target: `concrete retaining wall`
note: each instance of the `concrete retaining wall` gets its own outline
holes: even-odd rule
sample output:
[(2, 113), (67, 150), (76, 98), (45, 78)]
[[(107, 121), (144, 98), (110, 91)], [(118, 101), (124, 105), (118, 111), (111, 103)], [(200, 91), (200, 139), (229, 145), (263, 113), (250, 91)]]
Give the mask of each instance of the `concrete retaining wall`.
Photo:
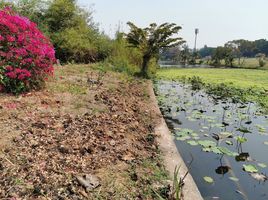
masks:
[[(163, 117), (158, 106), (157, 100), (154, 93), (153, 89), (153, 85), (150, 81), (149, 87), (150, 95), (150, 99), (152, 102), (154, 106), (154, 112), (156, 112), (156, 114), (160, 116), (159, 122), (155, 128), (155, 132), (158, 137), (158, 141), (159, 147), (163, 154), (165, 164), (166, 168), (170, 174), (171, 178), (173, 178), (176, 166), (180, 166), (179, 174), (181, 178), (182, 177), (186, 174), (188, 170), (183, 160), (178, 151), (174, 142), (174, 138), (172, 134), (171, 134)], [(191, 175), (189, 174), (188, 174), (185, 180), (185, 184), (183, 188), (183, 199), (186, 200), (203, 200), (203, 199)]]

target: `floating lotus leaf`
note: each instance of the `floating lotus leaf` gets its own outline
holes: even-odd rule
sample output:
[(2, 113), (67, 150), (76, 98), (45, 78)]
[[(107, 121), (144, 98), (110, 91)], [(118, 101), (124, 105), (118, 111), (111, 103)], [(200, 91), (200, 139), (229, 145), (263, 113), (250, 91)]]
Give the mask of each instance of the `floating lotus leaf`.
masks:
[(229, 156), (233, 156), (233, 157), (238, 155), (238, 153), (230, 151), (230, 150), (224, 147), (218, 147), (219, 150), (224, 154)]
[(221, 128), (225, 126), (224, 125), (220, 123), (215, 123), (217, 124), (212, 124), (212, 128), (213, 127)]
[(208, 148), (202, 148), (202, 151), (207, 152), (211, 152), (211, 148), (207, 147)]
[(229, 179), (235, 182), (238, 182), (240, 180), (238, 178), (234, 177), (229, 177)]
[(201, 140), (197, 142), (203, 147), (206, 148), (216, 146), (216, 143), (210, 140)]
[(180, 141), (184, 141), (190, 139), (191, 139), (191, 137), (186, 135), (187, 136), (176, 137), (176, 140)]
[(207, 122), (211, 123), (215, 123), (215, 120), (213, 119), (208, 119)]
[(233, 145), (233, 142), (228, 140), (224, 142), (228, 145)]
[(251, 173), (257, 173), (258, 171), (258, 170), (255, 165), (245, 165), (244, 163), (243, 167), (244, 171)]
[(261, 133), (265, 133), (266, 132), (266, 128), (264, 126), (257, 124), (258, 125), (254, 125), (259, 129), (257, 130)]
[(196, 133), (191, 133), (191, 136), (193, 137), (197, 137), (200, 136)]
[(195, 140), (191, 140), (186, 142), (192, 146), (195, 146), (199, 145), (198, 142), (194, 141)]
[(214, 182), (213, 178), (206, 176), (202, 178), (204, 179), (204, 181), (211, 184)]
[(211, 152), (212, 152), (216, 154), (223, 154), (221, 150), (217, 147), (211, 147)]
[(184, 129), (180, 129), (180, 131), (176, 133), (178, 134), (185, 133), (185, 134), (189, 134), (193, 133), (193, 130), (185, 128)]
[(219, 139), (233, 138), (231, 137), (233, 137), (233, 133), (229, 132), (222, 132), (216, 135), (220, 136), (219, 137)]
[(247, 142), (247, 138), (242, 137), (238, 136), (236, 139), (239, 143), (243, 143)]
[(242, 133), (253, 133), (246, 128), (242, 127), (241, 127), (238, 129), (236, 130)]
[(197, 136), (193, 136), (191, 137), (195, 140), (200, 140), (200, 136), (198, 135)]

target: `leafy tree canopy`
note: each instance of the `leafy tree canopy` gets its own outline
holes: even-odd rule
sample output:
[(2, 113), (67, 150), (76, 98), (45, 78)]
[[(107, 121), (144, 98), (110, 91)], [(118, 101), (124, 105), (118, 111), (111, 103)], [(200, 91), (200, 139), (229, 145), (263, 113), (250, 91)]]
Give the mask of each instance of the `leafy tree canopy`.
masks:
[(173, 47), (180, 45), (184, 42), (182, 38), (180, 37), (172, 37), (176, 34), (181, 30), (181, 27), (173, 23), (166, 23), (159, 25), (159, 26), (155, 23), (150, 24), (149, 27), (144, 28), (140, 28), (131, 22), (128, 22), (129, 28), (130, 26), (130, 31), (126, 36), (128, 42), (131, 47), (137, 48), (141, 51), (143, 56), (143, 60), (141, 72), (143, 76), (147, 76), (148, 65), (151, 59), (153, 58), (157, 58), (159, 57), (159, 53), (162, 48)]

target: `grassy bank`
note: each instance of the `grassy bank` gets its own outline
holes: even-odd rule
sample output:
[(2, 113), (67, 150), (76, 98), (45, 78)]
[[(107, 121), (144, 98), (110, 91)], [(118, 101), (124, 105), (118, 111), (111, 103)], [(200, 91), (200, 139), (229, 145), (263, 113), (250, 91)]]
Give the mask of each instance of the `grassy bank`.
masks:
[[(256, 58), (242, 58), (240, 59), (240, 63), (239, 65), (239, 60), (236, 58), (233, 63), (234, 68), (249, 69), (255, 69), (264, 70), (268, 70), (268, 61), (266, 58), (265, 61), (264, 60), (265, 64), (265, 65), (261, 67), (259, 65), (259, 60)], [(225, 66), (225, 64), (224, 60), (221, 60), (220, 62), (223, 67)]]
[(259, 102), (267, 111), (268, 107), (268, 99), (267, 95), (268, 89), (268, 71), (264, 70), (242, 69), (226, 69), (204, 68), (178, 69), (160, 69), (157, 73), (157, 77), (163, 79), (176, 80), (187, 81), (191, 81), (193, 77), (200, 77), (200, 82), (204, 83), (209, 90), (215, 92), (219, 91), (224, 92), (229, 91), (230, 94), (238, 97), (243, 100), (249, 100)]
[[(18, 97), (2, 94), (0, 100), (1, 117), (0, 128), (0, 146), (1, 150), (0, 155), (0, 199), (123, 199), (153, 199), (157, 197), (156, 193), (165, 195), (168, 190), (167, 175), (155, 139), (152, 127), (157, 123), (158, 118), (151, 110), (146, 81), (134, 78), (124, 74), (94, 70), (88, 65), (69, 65), (56, 68), (56, 75), (48, 83), (46, 89), (22, 95)], [(89, 182), (94, 186), (91, 190), (77, 178), (86, 175), (94, 176), (98, 181)]]
[[(259, 62), (258, 59), (254, 58), (241, 58), (240, 60), (241, 66), (240, 66), (241, 68), (252, 69), (257, 69), (268, 70), (268, 62), (266, 59), (265, 61), (265, 65), (262, 67), (259, 66)], [(234, 65), (237, 66), (239, 66), (239, 62), (238, 59), (235, 59)]]

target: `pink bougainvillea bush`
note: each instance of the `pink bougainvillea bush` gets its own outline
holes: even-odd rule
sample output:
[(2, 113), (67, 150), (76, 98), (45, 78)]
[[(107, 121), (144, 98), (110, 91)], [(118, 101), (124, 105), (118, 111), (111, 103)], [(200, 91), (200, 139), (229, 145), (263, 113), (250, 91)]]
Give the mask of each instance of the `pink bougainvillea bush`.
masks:
[(4, 10), (0, 10), (0, 91), (16, 93), (16, 94), (41, 87), (48, 76), (53, 74), (53, 65), (55, 62), (55, 52), (53, 47), (49, 40), (46, 38), (33, 22), (26, 18), (18, 15), (9, 8), (5, 8)]

